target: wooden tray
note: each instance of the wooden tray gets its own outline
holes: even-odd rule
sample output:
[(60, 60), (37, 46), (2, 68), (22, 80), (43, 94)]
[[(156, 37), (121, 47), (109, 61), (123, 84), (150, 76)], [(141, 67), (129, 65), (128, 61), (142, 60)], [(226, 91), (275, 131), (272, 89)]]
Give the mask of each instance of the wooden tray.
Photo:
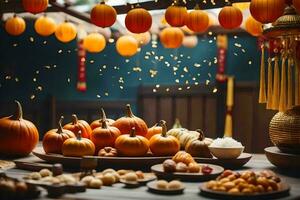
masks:
[(184, 173), (178, 172), (170, 173), (164, 172), (162, 164), (158, 164), (151, 167), (151, 169), (156, 175), (159, 179), (173, 180), (176, 179), (183, 181), (192, 182), (198, 181), (199, 182), (210, 180), (215, 178), (219, 175), (224, 171), (224, 168), (220, 166), (211, 164), (204, 163), (198, 163), (201, 165), (207, 165), (213, 169), (212, 173), (207, 175), (202, 174), (201, 172), (199, 173)]
[(286, 169), (299, 170), (300, 166), (300, 154), (294, 154), (284, 153), (280, 151), (277, 147), (273, 146), (274, 147), (268, 147), (264, 149), (266, 156), (271, 163), (276, 166), (280, 168)]
[[(168, 159), (172, 158), (168, 156), (166, 157), (154, 157), (150, 156), (146, 157), (106, 157), (92, 156), (98, 160), (98, 164), (97, 168), (100, 169), (112, 168), (117, 169), (141, 169), (150, 170), (151, 166), (156, 164), (161, 163), (167, 159)], [(41, 159), (50, 163), (60, 163), (64, 165), (65, 167), (70, 168), (80, 168), (80, 164), (82, 159), (81, 157), (68, 157), (58, 154), (46, 154), (44, 151), (42, 147), (37, 147), (33, 150), (33, 154)]]
[(178, 189), (174, 190), (176, 189), (161, 189), (156, 187), (156, 181), (152, 181), (152, 182), (147, 183), (148, 190), (151, 192), (159, 194), (171, 195), (182, 194), (185, 188), (184, 185), (182, 188)]
[(207, 163), (212, 164), (219, 165), (227, 169), (236, 169), (240, 168), (246, 164), (252, 157), (252, 155), (248, 153), (242, 153), (238, 158), (232, 159), (218, 159), (214, 157), (215, 158), (206, 158), (194, 157), (194, 160), (199, 163)]
[(200, 187), (200, 194), (204, 196), (214, 198), (221, 199), (248, 200), (254, 199), (252, 200), (274, 199), (287, 196), (289, 195), (290, 187), (287, 183), (280, 182), (279, 187), (280, 189), (277, 191), (263, 193), (251, 194), (238, 194), (236, 195), (225, 192), (214, 191), (206, 188), (205, 184), (201, 184)]

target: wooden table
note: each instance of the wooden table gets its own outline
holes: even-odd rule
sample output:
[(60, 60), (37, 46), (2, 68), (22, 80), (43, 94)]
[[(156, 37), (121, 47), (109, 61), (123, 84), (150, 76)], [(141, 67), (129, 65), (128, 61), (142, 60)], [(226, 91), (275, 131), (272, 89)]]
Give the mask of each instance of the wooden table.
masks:
[[(148, 192), (145, 186), (139, 188), (131, 189), (123, 188), (123, 184), (119, 183), (109, 187), (104, 187), (98, 190), (94, 189), (89, 189), (84, 193), (71, 194), (65, 195), (59, 198), (63, 200), (67, 199), (70, 200), (74, 199), (81, 200), (87, 199), (108, 200), (138, 200), (136, 199), (151, 200), (158, 199), (162, 200), (166, 199), (179, 200), (184, 200), (182, 199), (191, 200), (208, 199), (210, 198), (202, 197), (199, 193), (199, 183), (184, 183), (186, 187), (184, 194), (180, 195), (175, 195), (169, 196), (153, 194)], [(265, 156), (261, 154), (256, 154), (243, 169), (249, 169), (258, 170), (269, 169), (274, 171), (285, 181), (291, 185), (290, 196), (281, 199), (289, 200), (292, 199), (300, 199), (300, 172), (296, 173), (297, 172), (280, 171), (270, 163)], [(24, 173), (28, 173), (28, 171), (17, 169), (10, 169), (5, 173), (12, 176), (20, 175), (24, 175)], [(51, 199), (46, 196), (46, 194), (42, 194), (40, 199)]]

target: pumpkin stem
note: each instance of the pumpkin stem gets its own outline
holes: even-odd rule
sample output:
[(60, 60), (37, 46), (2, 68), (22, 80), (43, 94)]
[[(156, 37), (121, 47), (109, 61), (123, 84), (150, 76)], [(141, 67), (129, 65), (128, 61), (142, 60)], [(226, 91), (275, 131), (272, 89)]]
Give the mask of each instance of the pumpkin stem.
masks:
[(102, 124), (102, 128), (106, 128), (105, 129), (109, 126), (107, 126), (107, 120), (105, 112), (103, 108), (101, 108), (102, 115), (102, 119), (100, 120)]
[(64, 116), (61, 116), (59, 121), (58, 122), (57, 134), (58, 133), (60, 134), (63, 133), (62, 122), (64, 118)]
[(130, 137), (135, 137), (136, 136), (136, 132), (135, 127), (131, 127), (133, 128), (130, 130)]
[(166, 137), (167, 135), (166, 136), (167, 130), (166, 121), (162, 120), (161, 119), (159, 123), (162, 128), (162, 135), (161, 133), (162, 137)]
[(204, 140), (205, 137), (204, 134), (203, 130), (199, 129), (198, 129), (195, 131), (199, 133), (199, 137), (197, 138), (201, 141)]
[(82, 137), (82, 133), (80, 129), (77, 133), (77, 140), (81, 140), (82, 139), (81, 135)]
[(72, 114), (72, 124), (74, 125), (78, 123), (78, 119), (76, 115), (77, 114)]
[(128, 117), (132, 117), (130, 118), (134, 117), (133, 113), (132, 112), (130, 104), (127, 104), (126, 107), (126, 116)]
[(15, 100), (15, 102), (17, 105), (17, 109), (16, 114), (12, 117), (17, 120), (23, 119), (23, 114), (22, 107), (19, 101)]

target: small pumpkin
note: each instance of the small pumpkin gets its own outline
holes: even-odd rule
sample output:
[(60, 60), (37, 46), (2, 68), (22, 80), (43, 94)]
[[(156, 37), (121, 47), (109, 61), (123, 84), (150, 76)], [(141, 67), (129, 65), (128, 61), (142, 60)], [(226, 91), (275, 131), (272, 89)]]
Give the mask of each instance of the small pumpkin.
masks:
[(150, 140), (152, 136), (156, 135), (157, 134), (161, 134), (162, 132), (162, 128), (157, 122), (155, 125), (148, 129), (146, 136), (147, 139)]
[(115, 141), (117, 137), (121, 135), (121, 133), (118, 128), (112, 126), (108, 126), (106, 116), (103, 109), (102, 108), (103, 116), (102, 123), (102, 127), (95, 128), (92, 132), (90, 136), (91, 141), (95, 144), (97, 153), (100, 149), (101, 149), (108, 146), (113, 147), (115, 146)]
[(142, 136), (136, 135), (135, 127), (133, 127), (130, 131), (130, 133), (128, 134), (122, 135), (117, 138), (115, 142), (115, 147), (120, 155), (125, 156), (142, 156), (146, 155), (149, 149), (149, 142), (146, 138)]
[(176, 137), (169, 135), (166, 134), (167, 130), (166, 123), (165, 121), (161, 120), (160, 123), (162, 130), (161, 134), (157, 134), (152, 137), (151, 138), (149, 142), (150, 144), (150, 149), (154, 156), (172, 156), (176, 154), (180, 149), (180, 145), (179, 141)]
[(62, 121), (64, 118), (62, 115), (58, 123), (58, 128), (56, 129), (49, 130), (44, 136), (42, 146), (43, 144), (44, 151), (47, 153), (54, 153), (61, 154), (62, 152), (62, 146), (64, 142), (64, 141), (70, 138), (75, 138), (75, 136), (73, 132), (62, 128)]
[(113, 126), (117, 127), (121, 132), (121, 134), (127, 134), (131, 131), (133, 127), (135, 128), (135, 132), (137, 135), (146, 136), (148, 129), (147, 124), (140, 118), (135, 116), (132, 112), (131, 108), (129, 104), (127, 104), (126, 107), (126, 116), (120, 118), (113, 123)]
[(90, 156), (94, 155), (95, 151), (95, 146), (92, 141), (86, 138), (82, 138), (81, 135), (81, 130), (79, 130), (77, 134), (77, 137), (73, 138), (70, 138), (65, 141), (62, 146), (62, 152), (64, 156), (80, 157), (85, 156)]
[(188, 153), (184, 151), (178, 151), (172, 158), (172, 160), (176, 162), (177, 163), (181, 162), (187, 164), (185, 165), (189, 165), (191, 163), (195, 163), (195, 161), (192, 156)]
[(92, 130), (88, 123), (84, 120), (78, 120), (78, 119), (75, 113), (74, 115), (73, 113), (72, 118), (72, 122), (65, 125), (63, 128), (71, 131), (75, 134), (80, 130), (82, 134), (82, 137), (86, 138), (90, 138), (90, 136), (92, 132)]
[[(94, 130), (95, 128), (102, 127), (102, 123), (104, 115), (106, 117), (106, 115), (104, 109), (102, 108), (101, 110), (102, 116), (101, 118), (94, 121), (90, 124), (91, 129)], [(106, 118), (106, 122), (108, 126), (111, 126), (115, 121), (115, 120), (107, 118)]]
[(17, 105), (17, 109), (16, 114), (8, 117), (4, 117), (0, 119), (0, 155), (3, 156), (25, 156), (29, 154), (34, 148), (37, 144), (39, 140), (39, 134), (37, 129), (33, 123), (27, 120), (23, 119), (23, 113), (21, 104), (17, 101), (15, 101)]
[(117, 150), (115, 148), (111, 147), (105, 147), (102, 149), (100, 149), (99, 153), (98, 151), (98, 156), (107, 157), (116, 157), (117, 155)]
[(185, 148), (185, 151), (193, 156), (197, 157), (212, 158), (212, 156), (208, 147), (213, 141), (211, 138), (205, 138), (203, 131), (198, 129), (198, 130), (196, 131), (200, 133), (198, 138), (197, 139), (193, 139), (188, 142)]
[[(175, 137), (179, 140), (181, 149), (184, 149), (186, 144), (190, 139), (197, 138), (199, 134), (199, 133), (192, 132), (184, 128), (172, 128), (174, 129), (170, 129), (167, 133), (167, 135), (171, 135)], [(196, 134), (198, 135), (195, 135)]]

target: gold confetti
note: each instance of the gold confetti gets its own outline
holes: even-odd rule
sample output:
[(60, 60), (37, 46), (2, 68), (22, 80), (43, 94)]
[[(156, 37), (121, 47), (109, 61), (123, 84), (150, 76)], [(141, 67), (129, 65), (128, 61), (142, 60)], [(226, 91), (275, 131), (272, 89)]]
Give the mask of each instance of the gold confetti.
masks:
[(200, 66), (201, 68), (201, 64), (197, 63), (195, 63), (194, 66), (195, 67), (199, 68)]
[(30, 42), (34, 42), (34, 38), (32, 37), (29, 38)]
[(104, 95), (107, 96), (110, 94), (107, 92), (105, 92)]
[(143, 70), (139, 67), (133, 67), (133, 71), (136, 72), (141, 72)]
[(62, 50), (58, 50), (59, 55), (61, 52), (62, 54)]
[(242, 48), (242, 45), (238, 43), (234, 43), (235, 46), (240, 48), (241, 46)]
[(98, 98), (102, 98), (101, 97), (99, 94), (95, 96)]
[(216, 93), (218, 91), (216, 87), (214, 87), (213, 92), (214, 93)]
[(67, 82), (70, 83), (71, 79), (69, 78), (67, 78)]
[(155, 87), (158, 88), (161, 86), (158, 84), (157, 83)]
[(6, 80), (11, 80), (12, 77), (8, 75), (6, 76), (5, 77)]
[(14, 42), (13, 47), (17, 47), (18, 45), (19, 44), (15, 43)]
[(115, 40), (113, 38), (109, 38), (108, 42), (111, 43), (113, 43)]
[(126, 64), (127, 63), (131, 61), (128, 59), (125, 60)]
[(94, 60), (90, 60), (90, 63), (93, 64), (94, 62)]
[(158, 91), (154, 88), (153, 89), (152, 91), (154, 92), (154, 93)]
[(43, 41), (43, 44), (46, 45), (47, 43), (47, 41)]
[(171, 90), (168, 88), (166, 88), (166, 92), (169, 92)]
[(180, 91), (183, 89), (180, 87), (177, 89)]
[(212, 36), (210, 35), (214, 34), (210, 31), (208, 33), (208, 35)]
[(248, 61), (248, 64), (251, 65), (252, 63), (252, 61)]
[(188, 67), (184, 67), (183, 71), (184, 69), (184, 72), (188, 73)]
[(210, 81), (211, 80), (206, 80), (206, 83), (204, 84), (209, 85)]
[(31, 101), (32, 100), (36, 97), (35, 96), (33, 93), (30, 97)]
[(33, 82), (36, 82), (38, 80), (35, 78), (33, 78)]
[(179, 83), (179, 79), (176, 79), (175, 82), (178, 83)]
[(19, 80), (16, 76), (15, 81), (15, 82), (19, 82)]

